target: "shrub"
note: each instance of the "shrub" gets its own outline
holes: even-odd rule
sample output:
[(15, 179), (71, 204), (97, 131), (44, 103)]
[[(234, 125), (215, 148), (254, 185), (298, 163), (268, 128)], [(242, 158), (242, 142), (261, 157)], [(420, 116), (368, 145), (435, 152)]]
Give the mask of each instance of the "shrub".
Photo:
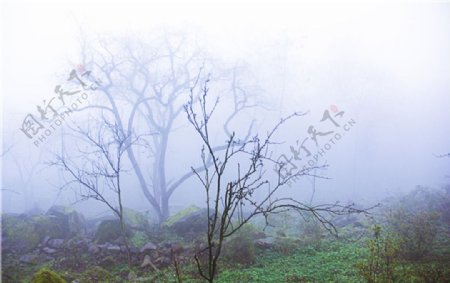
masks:
[(273, 250), (280, 253), (284, 255), (290, 255), (294, 253), (298, 250), (299, 246), (299, 240), (295, 238), (289, 237), (277, 237), (274, 243)]
[(256, 233), (256, 229), (252, 225), (247, 224), (242, 227), (232, 236), (230, 240), (224, 243), (223, 250), (223, 258), (229, 263), (237, 263), (242, 265), (247, 266), (255, 262), (255, 247), (253, 239), (253, 235)]
[(302, 225), (302, 230), (301, 237), (302, 241), (305, 246), (312, 246), (316, 248), (319, 248), (322, 242), (324, 236), (325, 230), (321, 223), (316, 219), (312, 217), (308, 217), (310, 218), (305, 219), (305, 221)]
[[(439, 231), (440, 225), (440, 217), (437, 202), (440, 198), (436, 192), (419, 188), (399, 200), (391, 209), (387, 216), (388, 225), (390, 230), (398, 235), (401, 240), (401, 256), (406, 259), (413, 260), (418, 260), (423, 258), (433, 250), (436, 237)], [(429, 202), (434, 201), (434, 203)]]
[(360, 275), (369, 283), (378, 283), (398, 282), (399, 275), (394, 268), (397, 261), (399, 249), (399, 240), (390, 235), (383, 236), (381, 233), (381, 228), (378, 224), (373, 227), (373, 238), (367, 242), (367, 246), (369, 253), (367, 258), (357, 264)]

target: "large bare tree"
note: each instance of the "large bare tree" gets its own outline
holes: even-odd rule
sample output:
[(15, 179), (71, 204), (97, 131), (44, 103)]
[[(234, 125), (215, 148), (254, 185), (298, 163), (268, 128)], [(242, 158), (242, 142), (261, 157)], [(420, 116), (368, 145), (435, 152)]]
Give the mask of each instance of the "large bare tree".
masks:
[[(156, 133), (147, 139), (148, 151), (145, 156), (136, 150), (134, 146), (127, 144), (126, 152), (142, 192), (155, 211), (159, 222), (163, 222), (169, 215), (169, 201), (174, 191), (194, 174), (190, 169), (173, 176), (168, 176), (167, 162), (171, 157), (168, 149), (173, 139), (173, 131), (183, 125), (184, 121), (178, 119), (183, 111), (183, 104), (189, 96), (191, 86), (198, 80), (205, 80), (204, 72), (199, 72), (207, 63), (206, 57), (181, 34), (175, 34), (166, 33), (162, 36), (156, 37), (149, 41), (126, 39), (117, 40), (109, 39), (100, 39), (94, 44), (89, 45), (86, 41), (81, 41), (82, 68), (92, 70), (93, 75), (101, 78), (102, 84), (96, 90), (96, 100), (78, 111), (92, 111), (109, 112), (114, 119), (119, 131), (124, 135), (135, 133), (140, 135)], [(222, 73), (221, 78), (226, 77), (232, 90), (231, 100), (234, 105), (234, 110), (229, 112), (224, 124), (226, 131), (236, 115), (245, 109), (254, 106), (251, 102), (251, 95), (243, 88), (238, 79), (238, 68)]]

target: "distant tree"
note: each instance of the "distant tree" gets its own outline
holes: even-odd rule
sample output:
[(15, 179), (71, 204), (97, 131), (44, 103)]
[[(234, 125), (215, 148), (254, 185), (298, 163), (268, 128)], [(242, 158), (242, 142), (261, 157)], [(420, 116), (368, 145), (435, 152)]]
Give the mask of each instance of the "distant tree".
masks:
[[(337, 203), (316, 205), (303, 203), (291, 197), (280, 197), (277, 193), (291, 181), (303, 176), (313, 174), (314, 170), (322, 167), (305, 167), (290, 175), (283, 176), (281, 172), (287, 165), (272, 158), (270, 154), (270, 148), (276, 144), (274, 139), (277, 132), (287, 120), (302, 117), (302, 113), (295, 113), (279, 121), (262, 139), (258, 134), (249, 139), (239, 139), (234, 132), (229, 134), (224, 146), (225, 150), (217, 151), (211, 138), (212, 118), (218, 104), (218, 98), (209, 108), (208, 103), (209, 98), (208, 79), (201, 88), (202, 95), (197, 98), (191, 94), (190, 99), (184, 107), (188, 119), (203, 143), (201, 158), (203, 166), (202, 171), (192, 167), (192, 171), (199, 179), (206, 194), (207, 214), (207, 241), (205, 249), (195, 254), (195, 258), (200, 276), (209, 282), (213, 282), (217, 273), (218, 261), (220, 257), (224, 240), (232, 235), (257, 215), (263, 215), (267, 221), (269, 215), (289, 210), (295, 210), (301, 214), (306, 213), (310, 214), (316, 219), (330, 232), (337, 232), (332, 222), (328, 220), (327, 215), (341, 215), (353, 213), (367, 213), (367, 210), (358, 209), (351, 205), (341, 205)], [(246, 213), (242, 213), (242, 206), (246, 206)], [(195, 87), (190, 90), (192, 94)]]
[(71, 130), (77, 133), (78, 141), (72, 145), (77, 148), (77, 155), (71, 156), (67, 156), (66, 152), (56, 155), (56, 161), (51, 164), (62, 168), (67, 175), (68, 181), (63, 187), (75, 188), (79, 190), (78, 193), (82, 200), (96, 200), (106, 205), (113, 213), (119, 219), (121, 232), (127, 252), (128, 260), (128, 265), (131, 266), (131, 255), (126, 230), (124, 217), (123, 196), (122, 182), (121, 178), (125, 170), (123, 165), (124, 155), (128, 147), (137, 144), (138, 138), (123, 133), (118, 125), (110, 122), (104, 116), (100, 123), (95, 123), (96, 127), (84, 130), (79, 127)]

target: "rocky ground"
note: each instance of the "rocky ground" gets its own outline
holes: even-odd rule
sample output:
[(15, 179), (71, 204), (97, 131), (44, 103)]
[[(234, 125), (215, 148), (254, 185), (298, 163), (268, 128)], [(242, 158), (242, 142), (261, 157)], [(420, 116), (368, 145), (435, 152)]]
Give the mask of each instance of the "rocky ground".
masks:
[[(131, 256), (131, 264), (137, 272), (130, 272), (125, 268), (127, 261), (127, 249), (121, 233), (119, 221), (113, 218), (95, 219), (86, 220), (82, 214), (68, 207), (54, 206), (45, 213), (31, 214), (2, 214), (2, 251), (3, 265), (2, 282), (27, 282), (39, 268), (48, 266), (62, 273), (66, 280), (80, 283), (84, 275), (94, 270), (93, 274), (122, 267), (124, 271), (121, 275), (124, 279), (133, 278), (173, 266), (175, 262), (179, 265), (188, 265), (193, 263), (193, 255), (205, 248), (205, 244), (199, 239), (206, 231), (205, 221), (206, 211), (193, 206), (187, 208), (173, 216), (161, 226), (151, 225), (146, 216), (130, 209), (126, 210), (127, 235)], [(268, 237), (262, 232), (254, 233), (252, 237), (258, 247), (265, 249), (270, 248), (274, 243), (274, 237)]]

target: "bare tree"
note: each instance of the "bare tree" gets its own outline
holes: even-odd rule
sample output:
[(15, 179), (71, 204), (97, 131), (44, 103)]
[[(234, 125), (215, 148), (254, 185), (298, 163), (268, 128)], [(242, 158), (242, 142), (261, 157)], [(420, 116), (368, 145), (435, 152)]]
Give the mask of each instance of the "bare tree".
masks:
[(62, 187), (74, 187), (74, 185), (79, 189), (78, 193), (82, 200), (88, 200), (92, 199), (100, 202), (106, 205), (113, 213), (119, 219), (121, 232), (127, 252), (128, 260), (128, 265), (131, 266), (131, 255), (127, 235), (124, 216), (122, 180), (121, 179), (125, 170), (123, 163), (125, 153), (130, 146), (136, 144), (138, 139), (127, 133), (122, 132), (119, 126), (114, 123), (110, 123), (104, 116), (102, 122), (95, 125), (99, 125), (99, 127), (86, 130), (79, 128), (73, 129), (84, 142), (81, 144), (77, 143), (77, 156), (68, 157), (64, 151), (56, 156), (56, 161), (52, 164), (60, 167), (68, 174), (68, 182)]
[[(225, 143), (225, 151), (216, 151), (210, 136), (211, 119), (218, 104), (218, 98), (212, 106), (208, 108), (208, 81), (206, 81), (202, 89), (202, 95), (197, 99), (192, 95), (184, 108), (188, 119), (202, 140), (203, 145), (201, 153), (201, 158), (203, 165), (202, 171), (191, 168), (200, 181), (206, 193), (207, 215), (207, 239), (206, 248), (195, 255), (197, 266), (200, 276), (209, 282), (213, 282), (217, 273), (218, 260), (220, 256), (223, 243), (226, 238), (232, 235), (257, 215), (263, 215), (268, 222), (267, 217), (271, 214), (292, 210), (299, 212), (303, 217), (305, 213), (313, 215), (329, 232), (336, 232), (336, 228), (327, 216), (340, 215), (352, 213), (364, 213), (368, 211), (355, 208), (354, 205), (342, 205), (338, 203), (314, 205), (306, 204), (289, 197), (280, 197), (277, 193), (291, 181), (300, 177), (314, 174), (314, 170), (321, 167), (306, 167), (289, 175), (284, 176), (280, 173), (286, 165), (270, 157), (270, 147), (277, 144), (274, 140), (276, 134), (279, 129), (287, 120), (302, 117), (302, 113), (295, 113), (280, 121), (262, 138), (255, 134), (252, 139), (239, 140), (234, 132), (230, 133)], [(246, 206), (247, 214), (242, 213), (241, 206)], [(262, 192), (264, 197), (258, 197), (257, 192)], [(206, 253), (206, 261), (202, 260), (203, 253)], [(275, 172), (267, 169), (275, 166)]]
[[(126, 152), (143, 193), (155, 212), (160, 223), (169, 217), (169, 200), (172, 195), (183, 183), (194, 175), (191, 169), (170, 177), (167, 168), (167, 164), (170, 157), (169, 148), (174, 130), (183, 125), (183, 121), (178, 119), (183, 111), (183, 104), (189, 96), (191, 85), (198, 79), (197, 70), (205, 65), (206, 59), (197, 48), (192, 48), (183, 34), (172, 34), (166, 33), (162, 36), (155, 39), (149, 44), (143, 41), (99, 39), (97, 47), (88, 47), (87, 41), (82, 41), (82, 64), (87, 69), (92, 69), (94, 74), (102, 78), (103, 83), (95, 92), (99, 94), (96, 102), (79, 109), (81, 111), (93, 109), (111, 113), (120, 131), (128, 134), (139, 131), (141, 134), (158, 133), (147, 140), (149, 147), (145, 157), (138, 154), (132, 145), (128, 145)], [(233, 92), (234, 111), (230, 112), (224, 126), (225, 130), (238, 113), (251, 106), (250, 96), (240, 84), (237, 78), (237, 69), (233, 69), (228, 75)]]

